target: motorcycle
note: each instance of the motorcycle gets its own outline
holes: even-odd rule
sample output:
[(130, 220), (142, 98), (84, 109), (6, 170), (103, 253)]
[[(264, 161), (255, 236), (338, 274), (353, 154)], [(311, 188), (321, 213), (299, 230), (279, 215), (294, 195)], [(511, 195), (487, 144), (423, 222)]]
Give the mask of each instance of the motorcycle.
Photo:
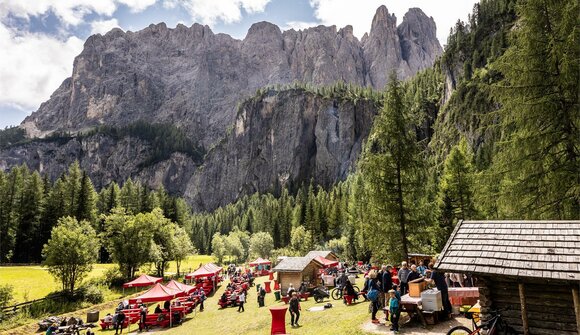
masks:
[(316, 302), (322, 302), (325, 298), (329, 298), (331, 296), (330, 295), (329, 291), (325, 288), (321, 286), (317, 287), (313, 290), (313, 297)]

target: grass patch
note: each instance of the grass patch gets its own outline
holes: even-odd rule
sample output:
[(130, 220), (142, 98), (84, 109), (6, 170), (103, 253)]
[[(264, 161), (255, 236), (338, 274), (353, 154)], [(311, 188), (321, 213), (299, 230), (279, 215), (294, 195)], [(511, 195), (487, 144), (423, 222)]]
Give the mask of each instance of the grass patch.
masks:
[[(261, 335), (269, 333), (271, 325), (271, 315), (267, 307), (285, 304), (281, 302), (275, 302), (273, 293), (266, 295), (266, 307), (259, 308), (256, 300), (257, 294), (254, 286), (250, 291), (244, 313), (238, 313), (236, 308), (219, 309), (217, 302), (226, 286), (222, 285), (215, 295), (209, 298), (205, 304), (205, 312), (190, 315), (181, 326), (170, 329), (155, 329), (155, 333), (171, 335), (206, 334), (210, 335), (221, 334), (234, 334)], [(329, 300), (333, 304), (333, 308), (318, 312), (307, 311), (311, 306), (322, 306), (311, 299), (301, 302), (302, 310), (300, 318), (301, 328), (293, 328), (289, 326), (290, 314), (286, 314), (287, 325), (286, 332), (297, 335), (302, 334), (333, 335), (339, 334), (350, 335), (366, 334), (361, 328), (362, 323), (371, 317), (368, 311), (368, 303), (362, 302), (348, 307), (340, 301)], [(254, 283), (262, 283), (269, 277), (258, 277)], [(356, 282), (361, 288), (363, 283), (362, 277)], [(105, 331), (100, 334), (111, 334), (111, 331)]]
[[(11, 304), (42, 298), (52, 292), (60, 290), (61, 286), (48, 272), (46, 268), (37, 265), (35, 266), (0, 266), (0, 284), (11, 284), (14, 288), (14, 300)], [(215, 261), (212, 256), (204, 255), (196, 255), (189, 257), (182, 262), (180, 272), (185, 273), (192, 271), (198, 268), (200, 263), (206, 263)], [(92, 270), (84, 281), (103, 276), (106, 271), (116, 266), (115, 264), (95, 264)], [(165, 275), (171, 275), (176, 273), (176, 267), (175, 262), (171, 262)], [(144, 266), (142, 270), (147, 271), (150, 267)], [(105, 300), (115, 299), (119, 297), (110, 297)], [(153, 273), (153, 267), (150, 272)]]

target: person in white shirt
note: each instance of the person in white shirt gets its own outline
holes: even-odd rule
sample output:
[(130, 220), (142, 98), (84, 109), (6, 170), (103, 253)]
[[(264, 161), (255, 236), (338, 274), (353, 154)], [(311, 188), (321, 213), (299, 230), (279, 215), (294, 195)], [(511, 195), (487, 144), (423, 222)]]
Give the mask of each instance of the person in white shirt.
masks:
[(244, 309), (245, 297), (245, 293), (243, 290), (239, 295), (239, 305), (238, 312), (243, 312), (245, 311)]

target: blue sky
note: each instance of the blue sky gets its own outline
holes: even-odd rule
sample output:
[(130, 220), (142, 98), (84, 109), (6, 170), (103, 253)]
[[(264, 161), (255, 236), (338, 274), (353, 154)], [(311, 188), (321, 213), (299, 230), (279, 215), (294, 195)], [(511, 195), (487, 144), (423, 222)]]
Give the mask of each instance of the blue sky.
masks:
[(19, 124), (25, 117), (40, 106), (71, 73), (74, 57), (80, 53), (85, 39), (93, 33), (104, 33), (115, 27), (135, 31), (154, 23), (165, 22), (170, 28), (180, 23), (189, 26), (196, 22), (209, 25), (214, 32), (224, 32), (242, 40), (251, 24), (265, 20), (276, 24), (284, 30), (292, 28), (300, 29), (321, 24), (342, 27), (348, 24), (353, 26), (355, 35), (360, 37), (369, 30), (374, 13), (380, 5), (386, 5), (390, 12), (395, 13), (399, 24), (409, 7), (419, 7), (429, 16), (433, 17), (437, 25), (437, 35), (441, 44), (445, 44), (449, 30), (458, 19), (466, 20), (476, 0), (272, 0), (0, 0), (0, 50), (4, 50), (0, 62), (0, 128)]

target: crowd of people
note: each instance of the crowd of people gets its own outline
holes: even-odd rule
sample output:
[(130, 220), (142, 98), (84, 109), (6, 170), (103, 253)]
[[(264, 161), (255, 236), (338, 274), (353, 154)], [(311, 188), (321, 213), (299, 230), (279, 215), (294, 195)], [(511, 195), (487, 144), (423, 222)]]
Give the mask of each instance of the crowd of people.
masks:
[(458, 285), (472, 285), (471, 279), (459, 274), (444, 274), (433, 269), (433, 264), (426, 260), (418, 266), (413, 263), (410, 265), (405, 261), (401, 263), (401, 267), (398, 269), (390, 265), (383, 265), (380, 270), (371, 269), (368, 273), (363, 290), (367, 299), (371, 301), (371, 322), (377, 324), (380, 322), (376, 315), (383, 305), (386, 314), (385, 321), (391, 321), (391, 330), (398, 332), (399, 326), (398, 324), (401, 311), (401, 297), (409, 293), (409, 283), (424, 281), (436, 287), (441, 293), (443, 308), (446, 315), (450, 316), (451, 312), (451, 304), (449, 300), (448, 287)]

